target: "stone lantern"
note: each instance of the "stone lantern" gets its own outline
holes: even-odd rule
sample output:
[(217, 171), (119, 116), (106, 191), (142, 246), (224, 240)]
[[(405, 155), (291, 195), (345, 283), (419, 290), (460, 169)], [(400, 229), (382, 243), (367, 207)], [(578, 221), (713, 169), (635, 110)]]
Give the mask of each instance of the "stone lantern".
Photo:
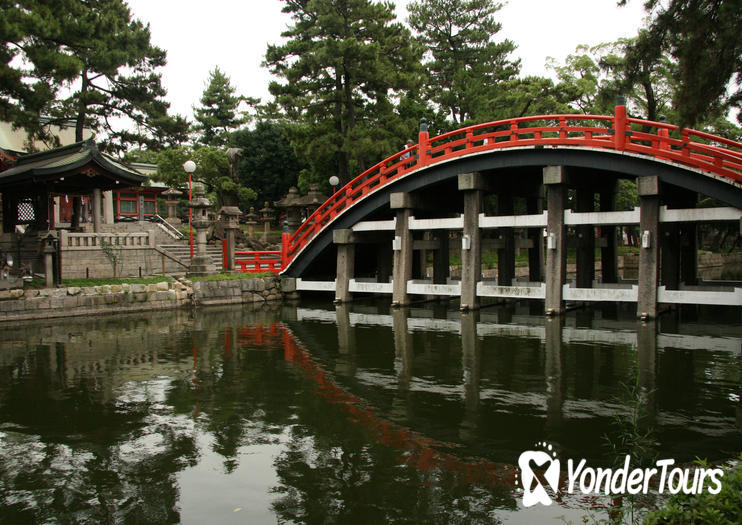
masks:
[(160, 194), (166, 198), (167, 210), (167, 216), (166, 220), (171, 224), (178, 225), (182, 222), (177, 217), (177, 207), (178, 197), (183, 193), (173, 188), (169, 188)]
[(212, 203), (204, 196), (205, 192), (203, 184), (199, 182), (194, 182), (192, 188), (193, 197), (188, 205), (192, 210), (192, 225), (196, 232), (196, 240), (197, 246), (196, 255), (192, 258), (190, 267), (188, 273), (189, 276), (201, 276), (215, 273), (216, 269), (206, 251), (207, 242), (206, 238), (209, 225), (208, 210)]
[(51, 288), (55, 286), (54, 269), (54, 257), (57, 252), (57, 246), (58, 240), (56, 234), (50, 231), (40, 239), (42, 246), (42, 252), (44, 256), (44, 266), (46, 279), (45, 284), (46, 288)]
[(272, 220), (274, 212), (269, 206), (268, 200), (264, 202), (264, 208), (260, 210), (261, 215), (261, 219), (264, 223), (264, 233), (261, 239), (263, 242), (267, 242), (270, 230), (270, 224)]
[(223, 206), (219, 211), (219, 216), (224, 225), (225, 235), (227, 241), (226, 252), (226, 270), (230, 271), (234, 271), (235, 267), (235, 233), (239, 228), (238, 218), (243, 214), (237, 206)]
[(299, 192), (297, 188), (292, 186), (285, 197), (276, 203), (276, 207), (285, 211), (290, 233), (295, 232), (301, 222), (301, 213), (304, 206), (301, 202)]
[(249, 211), (246, 216), (247, 218), (246, 222), (248, 229), (248, 237), (253, 240), (255, 233), (255, 226), (257, 223), (256, 219), (257, 217), (254, 207), (250, 207)]

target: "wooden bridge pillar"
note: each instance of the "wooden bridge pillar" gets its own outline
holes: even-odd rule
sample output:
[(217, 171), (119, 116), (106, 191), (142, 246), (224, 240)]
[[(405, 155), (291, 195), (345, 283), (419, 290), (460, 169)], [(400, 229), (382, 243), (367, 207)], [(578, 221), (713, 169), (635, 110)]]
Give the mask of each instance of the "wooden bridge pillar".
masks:
[(543, 181), (546, 188), (547, 202), (547, 240), (545, 310), (548, 315), (557, 315), (563, 312), (563, 291), (562, 287), (566, 279), (566, 230), (564, 222), (564, 212), (567, 200), (567, 169), (563, 166), (548, 166), (543, 169)]
[[(601, 274), (603, 283), (618, 283), (618, 256), (616, 232), (616, 225), (603, 225), (601, 228), (601, 236), (603, 243), (601, 249)], [(615, 211), (616, 205), (616, 182), (614, 182), (607, 188), (601, 190), (599, 194), (600, 208), (600, 212)]]
[(409, 219), (412, 214), (412, 199), (409, 193), (391, 193), (390, 198), (390, 208), (396, 211), (395, 237), (393, 241), (393, 287), (392, 306), (408, 305), (410, 301), (407, 291), (407, 283), (412, 278), (413, 258), (413, 239), (412, 232), (409, 227)]
[[(595, 252), (594, 225), (579, 225), (576, 227), (577, 239), (576, 262), (576, 286), (579, 288), (592, 288), (592, 284), (595, 278)], [(578, 187), (576, 194), (576, 212), (594, 212), (594, 194), (592, 189), (588, 187)]]
[(433, 284), (447, 284), (447, 280), (450, 274), (449, 230), (435, 230), (433, 235), (438, 244), (438, 249), (434, 251), (433, 270)]
[(380, 283), (387, 283), (389, 282), (393, 272), (393, 251), (389, 249), (388, 241), (377, 244), (376, 254), (377, 252), (377, 281)]
[(478, 172), (458, 174), (458, 189), (464, 192), (464, 211), (461, 256), (461, 288), (460, 309), (465, 310), (474, 310), (479, 308), (480, 301), (477, 295), (477, 284), (481, 278), (481, 231), (479, 227), (479, 215), (482, 210), (482, 196), (486, 185), (482, 174)]
[[(528, 228), (527, 234), (533, 245), (528, 251), (529, 281), (534, 282), (544, 282), (544, 246), (542, 228)], [(526, 199), (527, 214), (538, 214), (543, 212), (543, 205), (542, 188), (537, 196), (531, 196)]]
[(337, 247), (337, 263), (336, 282), (335, 303), (338, 304), (351, 301), (352, 297), (349, 288), (349, 282), (354, 276), (355, 250), (355, 238), (352, 230), (348, 229), (337, 229), (333, 231), (333, 241)]
[(637, 316), (647, 319), (655, 318), (657, 313), (658, 258), (659, 254), (659, 179), (655, 176), (645, 176), (637, 179), (637, 191), (640, 202), (640, 233), (639, 274)]
[[(499, 235), (502, 242), (502, 247), (497, 250), (498, 286), (512, 286), (513, 280), (515, 276), (515, 233), (513, 228), (499, 228)], [(510, 194), (498, 193), (498, 215), (507, 216), (512, 216), (514, 213), (514, 197)]]

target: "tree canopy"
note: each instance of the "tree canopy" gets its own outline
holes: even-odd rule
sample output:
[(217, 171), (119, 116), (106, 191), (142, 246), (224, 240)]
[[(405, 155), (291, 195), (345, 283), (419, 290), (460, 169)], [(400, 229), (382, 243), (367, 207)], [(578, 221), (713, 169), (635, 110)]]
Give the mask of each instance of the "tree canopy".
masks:
[(425, 92), (430, 99), (442, 109), (455, 125), (471, 120), (486, 120), (495, 117), (492, 110), (505, 94), (504, 84), (516, 78), (519, 71), (519, 61), (510, 59), (509, 55), (516, 48), (512, 41), (495, 42), (494, 37), (502, 28), (495, 15), (502, 5), (492, 0), (419, 0), (409, 4), (409, 23), (415, 31), (420, 42), (427, 48), (425, 69), (429, 73)]
[(209, 146), (224, 146), (228, 143), (230, 133), (240, 128), (248, 119), (239, 109), (239, 105), (243, 102), (257, 102), (253, 99), (238, 96), (228, 77), (217, 67), (209, 75), (206, 87), (200, 100), (200, 106), (193, 109), (196, 122), (195, 131), (200, 132), (198, 140), (201, 144)]
[(131, 17), (131, 12), (123, 0), (21, 0), (13, 2), (3, 1), (3, 15), (0, 30), (5, 38), (3, 57), (5, 63), (1, 71), (3, 100), (0, 107), (4, 117), (12, 117), (32, 131), (38, 131), (42, 115), (50, 118), (49, 123), (75, 122), (76, 140), (82, 140), (85, 128), (97, 132), (105, 131), (108, 137), (106, 144), (110, 149), (124, 150), (133, 144), (157, 149), (172, 136), (176, 143), (182, 139), (188, 124), (182, 117), (170, 118), (159, 69), (166, 64), (165, 51), (151, 44), (149, 27)]
[[(257, 195), (253, 190), (233, 180), (230, 171), (230, 159), (225, 150), (206, 146), (192, 148), (188, 147), (170, 148), (161, 152), (158, 156), (156, 178), (166, 183), (171, 187), (182, 188), (188, 187), (188, 176), (182, 165), (188, 160), (193, 160), (197, 167), (191, 179), (204, 183), (217, 208), (226, 205), (234, 205), (247, 206), (254, 201)], [(235, 196), (240, 201), (235, 203)]]
[[(645, 8), (653, 14), (647, 30), (641, 34), (627, 54), (629, 71), (632, 79), (641, 74), (641, 60), (648, 54), (666, 51), (678, 62), (677, 89), (673, 98), (673, 103), (678, 112), (679, 124), (683, 126), (694, 126), (716, 111), (742, 107), (742, 16), (742, 0), (671, 0), (665, 3), (658, 0), (645, 0)], [(619, 5), (625, 4), (628, 0), (620, 0)], [(742, 123), (742, 113), (738, 113), (738, 118)]]
[(258, 121), (254, 129), (243, 129), (234, 133), (232, 140), (233, 144), (242, 149), (243, 153), (238, 165), (238, 173), (239, 179), (242, 184), (255, 190), (257, 194), (257, 201), (260, 205), (265, 201), (274, 202), (284, 197), (290, 187), (298, 183), (298, 174), (307, 167), (306, 162), (296, 155), (293, 148), (287, 139), (287, 125), (268, 121)]
[(395, 102), (407, 92), (421, 86), (420, 62), (421, 50), (412, 39), (409, 30), (394, 20), (392, 4), (367, 0), (294, 0), (285, 2), (284, 12), (291, 14), (294, 24), (282, 35), (289, 40), (282, 45), (268, 45), (265, 64), (282, 82), (275, 81), (270, 84), (270, 91), (292, 125), (289, 129), (290, 140), (310, 160), (312, 177), (320, 182), (335, 173), (343, 183), (372, 163), (400, 148), (404, 140), (416, 127), (416, 123), (401, 117), (395, 109)]

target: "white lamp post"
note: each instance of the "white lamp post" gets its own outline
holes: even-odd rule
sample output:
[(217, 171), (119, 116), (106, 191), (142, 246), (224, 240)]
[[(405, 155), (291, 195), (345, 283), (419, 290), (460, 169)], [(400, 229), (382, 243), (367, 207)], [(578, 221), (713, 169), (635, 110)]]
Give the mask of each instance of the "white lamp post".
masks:
[(329, 183), (333, 188), (333, 194), (336, 193), (336, 187), (339, 183), (339, 178), (336, 176), (334, 175), (329, 178)]
[[(191, 182), (192, 174), (196, 171), (196, 166), (195, 162), (191, 160), (187, 160), (183, 165), (184, 170), (188, 174), (189, 194), (189, 205), (192, 199), (192, 180)], [(189, 207), (189, 220), (190, 252), (190, 257), (192, 260), (194, 255), (193, 244), (192, 216), (192, 208)]]

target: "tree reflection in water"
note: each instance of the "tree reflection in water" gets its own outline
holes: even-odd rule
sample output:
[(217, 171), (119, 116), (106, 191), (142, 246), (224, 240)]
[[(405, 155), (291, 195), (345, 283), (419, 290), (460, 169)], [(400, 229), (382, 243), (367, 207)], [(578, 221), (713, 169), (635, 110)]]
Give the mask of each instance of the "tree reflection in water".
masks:
[[(660, 347), (652, 331), (650, 354), (639, 339), (638, 365), (634, 331), (565, 329), (560, 322), (517, 325), (506, 319), (483, 323), (471, 316), (430, 320), (434, 329), (416, 329), (422, 322), (403, 312), (373, 315), (316, 310), (321, 322), (296, 322), (297, 311), (230, 309), (163, 314), (4, 327), (0, 355), (0, 523), (171, 523), (181, 521), (331, 523), (359, 522), (492, 523), (517, 507), (518, 493), (513, 490), (516, 457), (538, 437), (560, 445), (565, 457), (583, 455), (595, 463), (603, 431), (622, 407), (609, 401), (619, 383), (638, 377), (639, 386), (657, 394), (648, 397), (651, 419), (663, 421), (662, 454), (680, 458), (691, 445), (693, 454), (740, 444), (731, 398), (739, 392), (739, 370), (726, 348), (735, 342), (717, 336), (718, 350), (694, 349), (707, 343), (703, 337), (664, 336)], [(675, 377), (683, 378), (682, 403), (677, 402)], [(253, 470), (256, 456), (263, 457), (262, 469)], [(365, 326), (351, 325), (350, 317), (365, 320)], [(699, 436), (705, 436), (708, 446), (699, 451)]]

